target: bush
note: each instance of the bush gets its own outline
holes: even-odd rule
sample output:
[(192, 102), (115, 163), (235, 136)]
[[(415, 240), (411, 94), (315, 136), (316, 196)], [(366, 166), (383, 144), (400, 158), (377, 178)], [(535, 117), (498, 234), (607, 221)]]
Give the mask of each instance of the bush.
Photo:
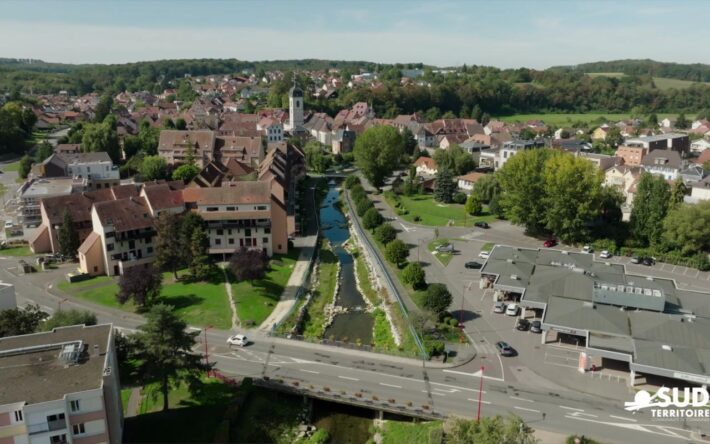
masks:
[[(413, 220), (415, 221), (413, 222), (420, 222), (421, 220), (420, 216), (416, 215), (418, 216), (414, 216)], [(405, 214), (408, 212), (403, 213)]]
[(358, 216), (363, 217), (366, 212), (371, 208), (375, 208), (373, 202), (366, 197), (364, 197), (359, 200), (356, 201), (356, 212)]
[(427, 351), (430, 356), (438, 356), (444, 353), (445, 349), (445, 345), (444, 342), (440, 341), (431, 341), (426, 344)]
[(360, 185), (362, 188), (361, 183), (359, 177), (355, 175), (349, 175), (344, 181), (344, 187), (347, 189), (351, 189), (356, 185)]
[(375, 232), (375, 236), (376, 240), (384, 245), (388, 244), (390, 242), (396, 238), (396, 230), (390, 223), (386, 223), (381, 225), (377, 228)]
[(448, 321), (448, 323), (450, 326), (457, 327), (459, 325), (459, 321), (458, 320), (454, 318), (450, 318)]
[(385, 248), (385, 256), (387, 260), (394, 264), (398, 265), (405, 261), (408, 255), (408, 249), (405, 243), (399, 239), (395, 239), (387, 244)]
[(461, 192), (458, 192), (454, 194), (453, 199), (454, 203), (460, 204), (464, 204), (466, 201), (467, 197), (465, 193)]
[(363, 216), (363, 226), (367, 229), (371, 230), (376, 228), (382, 224), (384, 220), (383, 217), (376, 208), (372, 207), (367, 210)]
[(422, 306), (426, 309), (438, 315), (440, 315), (446, 311), (452, 302), (452, 295), (444, 284), (437, 283), (429, 285), (422, 299)]
[(426, 284), (425, 277), (425, 273), (420, 263), (418, 262), (412, 262), (407, 265), (404, 269), (402, 273), (402, 279), (404, 283), (410, 285), (415, 289), (422, 288)]
[(361, 184), (356, 184), (351, 188), (350, 193), (353, 200), (357, 201), (368, 196)]

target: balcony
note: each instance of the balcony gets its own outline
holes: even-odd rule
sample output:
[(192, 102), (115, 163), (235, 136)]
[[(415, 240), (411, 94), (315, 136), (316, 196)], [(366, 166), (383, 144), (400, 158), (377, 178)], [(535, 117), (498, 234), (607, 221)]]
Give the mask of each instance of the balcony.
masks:
[(27, 426), (28, 434), (31, 435), (43, 433), (52, 431), (63, 430), (67, 428), (66, 421), (63, 419), (60, 420), (50, 421), (43, 423), (36, 424), (32, 424)]

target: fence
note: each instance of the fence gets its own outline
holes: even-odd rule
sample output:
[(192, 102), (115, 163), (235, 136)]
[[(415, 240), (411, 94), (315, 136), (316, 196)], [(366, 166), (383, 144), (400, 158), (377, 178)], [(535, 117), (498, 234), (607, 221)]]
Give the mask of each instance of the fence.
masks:
[(382, 260), (376, 247), (371, 242), (362, 228), (350, 198), (349, 191), (346, 190), (344, 194), (351, 214), (354, 227), (357, 230), (365, 245), (370, 251), (380, 269), (390, 293), (394, 295), (411, 333), (419, 349), (423, 359), (429, 359), (428, 354), (418, 333), (409, 320), (409, 313), (398, 291), (387, 270), (386, 265)]

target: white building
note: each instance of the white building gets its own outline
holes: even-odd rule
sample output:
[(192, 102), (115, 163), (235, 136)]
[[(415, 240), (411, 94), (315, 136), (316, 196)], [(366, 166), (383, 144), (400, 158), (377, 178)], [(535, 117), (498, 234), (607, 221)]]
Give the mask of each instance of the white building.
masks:
[(710, 143), (708, 140), (704, 139), (700, 139), (693, 141), (690, 146), (690, 150), (691, 152), (699, 154), (703, 152), (707, 149), (710, 148)]
[(298, 129), (302, 127), (304, 122), (304, 108), (303, 91), (298, 87), (295, 82), (289, 93), (289, 124), (287, 129), (293, 133), (298, 131)]

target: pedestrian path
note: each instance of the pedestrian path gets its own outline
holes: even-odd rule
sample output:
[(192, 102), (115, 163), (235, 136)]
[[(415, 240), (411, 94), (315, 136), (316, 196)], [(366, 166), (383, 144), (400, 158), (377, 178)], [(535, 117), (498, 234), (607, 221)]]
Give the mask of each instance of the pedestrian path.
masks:
[(131, 389), (131, 392), (126, 409), (125, 417), (130, 417), (137, 416), (139, 412), (140, 405), (142, 400), (141, 389), (140, 387), (135, 387)]

